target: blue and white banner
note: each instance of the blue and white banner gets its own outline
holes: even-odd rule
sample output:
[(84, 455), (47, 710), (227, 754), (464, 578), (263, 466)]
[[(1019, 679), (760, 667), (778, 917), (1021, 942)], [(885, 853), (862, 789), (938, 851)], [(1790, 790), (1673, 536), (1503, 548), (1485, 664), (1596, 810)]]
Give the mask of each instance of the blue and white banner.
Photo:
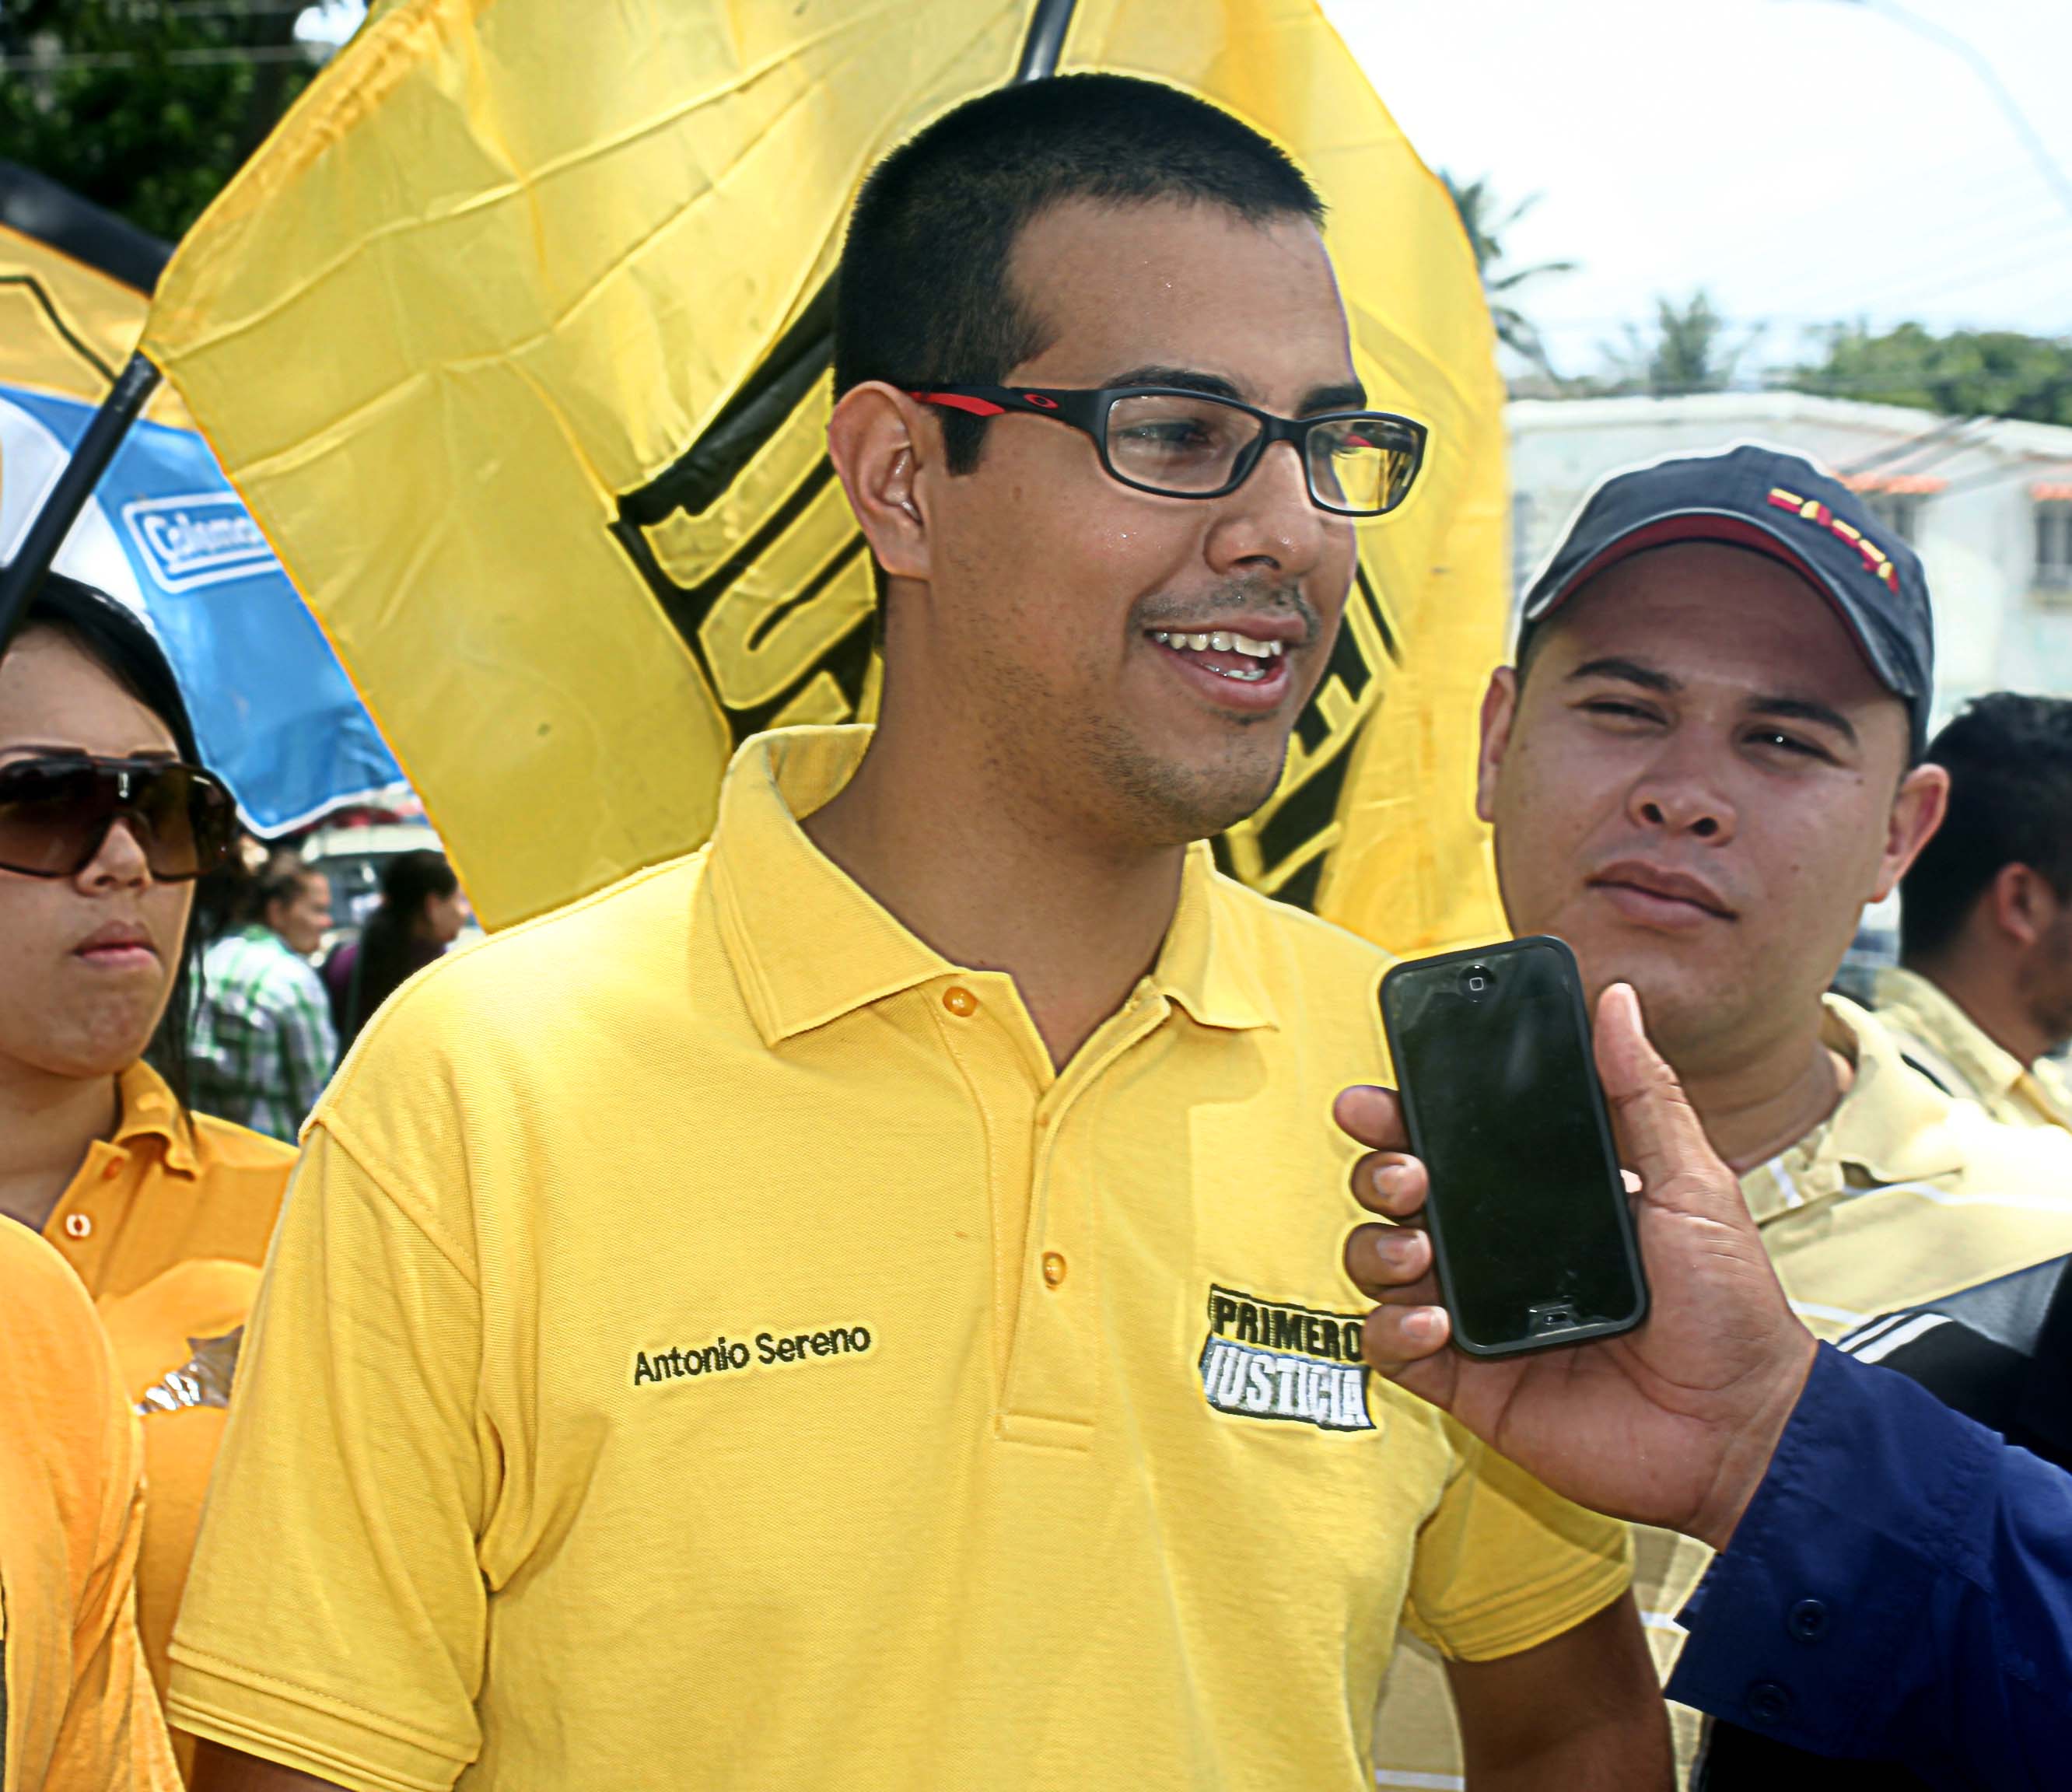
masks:
[[(248, 824), (262, 836), (288, 832), (339, 804), (397, 788), (403, 777), (311, 615), (199, 434), (143, 421), (134, 425), (56, 559), (56, 569), (108, 591), (142, 614), (161, 639), (180, 680), (207, 763), (232, 787)], [(18, 385), (0, 382), (0, 559), (10, 556), (93, 413), (88, 405)]]

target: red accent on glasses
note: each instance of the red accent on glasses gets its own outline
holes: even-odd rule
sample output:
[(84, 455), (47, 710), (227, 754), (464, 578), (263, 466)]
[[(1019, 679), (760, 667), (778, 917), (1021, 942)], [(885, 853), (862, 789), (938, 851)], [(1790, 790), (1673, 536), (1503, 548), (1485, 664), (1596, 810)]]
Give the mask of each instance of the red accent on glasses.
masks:
[(1026, 402), (1044, 410), (1054, 411), (1059, 409), (1059, 401), (1054, 399), (1038, 393), (1023, 392), (1022, 396)]
[[(1005, 407), (994, 402), (962, 394), (921, 391), (910, 395), (923, 402), (957, 409), (974, 416), (989, 417), (1005, 414)], [(1054, 401), (1048, 401), (1050, 409), (1056, 409)]]

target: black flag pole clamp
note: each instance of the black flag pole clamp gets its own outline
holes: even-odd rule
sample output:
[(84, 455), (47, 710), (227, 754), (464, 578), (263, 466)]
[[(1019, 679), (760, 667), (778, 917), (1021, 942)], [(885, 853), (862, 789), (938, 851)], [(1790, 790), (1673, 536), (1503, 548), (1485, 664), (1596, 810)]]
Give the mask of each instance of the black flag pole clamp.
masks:
[(62, 544), (85, 506), (101, 475), (161, 379), (158, 368), (141, 353), (135, 353), (118, 376), (31, 524), (12, 561), (0, 569), (0, 656), (4, 655), (31, 599), (40, 588)]

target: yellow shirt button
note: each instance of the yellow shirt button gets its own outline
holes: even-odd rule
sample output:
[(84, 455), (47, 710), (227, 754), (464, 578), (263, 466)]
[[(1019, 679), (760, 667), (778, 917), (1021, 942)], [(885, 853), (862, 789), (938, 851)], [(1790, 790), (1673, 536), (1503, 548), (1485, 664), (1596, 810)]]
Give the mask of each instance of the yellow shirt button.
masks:
[(90, 1235), (93, 1227), (91, 1219), (84, 1214), (75, 1213), (66, 1216), (64, 1228), (67, 1235), (74, 1239), (84, 1239)]
[(1065, 1281), (1067, 1272), (1067, 1260), (1062, 1253), (1051, 1250), (1044, 1253), (1042, 1260), (1043, 1278), (1048, 1287), (1055, 1290)]
[(961, 986), (952, 986), (943, 995), (943, 1004), (952, 1013), (962, 1017), (968, 1017), (976, 1012), (979, 1004), (976, 997), (969, 990)]

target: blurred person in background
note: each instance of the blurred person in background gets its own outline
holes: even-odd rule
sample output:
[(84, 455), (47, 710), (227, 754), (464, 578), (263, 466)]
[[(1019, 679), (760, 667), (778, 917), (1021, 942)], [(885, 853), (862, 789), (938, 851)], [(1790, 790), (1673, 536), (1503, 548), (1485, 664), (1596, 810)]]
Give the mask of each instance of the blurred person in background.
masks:
[(224, 861), (235, 834), (230, 793), (205, 771), (174, 675), (155, 639), (134, 613), (95, 590), (52, 574), (28, 608), (20, 635), (0, 664), (0, 1216), (43, 1235), (84, 1283), (117, 1351), (125, 1391), (142, 1412), (151, 1497), (142, 1535), (139, 1608), (147, 1656), (162, 1691), (167, 1645), (222, 1423), (237, 1346), (292, 1162), (292, 1150), (187, 1107), (189, 930), (195, 878)]
[(429, 849), (404, 853), (389, 860), (382, 873), (380, 900), (359, 939), (339, 946), (323, 964), (323, 978), (330, 1001), (341, 1053), (350, 1046), (367, 1021), (401, 983), (442, 956), (470, 919), (470, 907), (444, 855)]
[(78, 1281), (49, 1246), (18, 1225), (0, 1226), (0, 1572), (7, 1597), (0, 1642), (7, 1697), (0, 1709), (0, 1782), (10, 1792), (174, 1792), (179, 1782), (136, 1630), (137, 1567), (144, 1515), (138, 1428), (107, 1340)]
[(2006, 1124), (2072, 1128), (2072, 1085), (2049, 1058), (2072, 1038), (2072, 701), (2002, 692), (1980, 698), (1935, 737), (1926, 758), (1947, 769), (1951, 787), (1947, 820), (1901, 882), (1901, 966), (1879, 974), (1876, 1009), (1914, 1064), (1951, 1094), (1974, 1100)]
[(339, 1053), (328, 993), (311, 961), (332, 923), (328, 880), (296, 856), (283, 852), (269, 859), (252, 888), (245, 925), (210, 945), (204, 956), (193, 1044), (194, 1093), (200, 1105), (258, 1132), (290, 1143), (331, 1074)]

